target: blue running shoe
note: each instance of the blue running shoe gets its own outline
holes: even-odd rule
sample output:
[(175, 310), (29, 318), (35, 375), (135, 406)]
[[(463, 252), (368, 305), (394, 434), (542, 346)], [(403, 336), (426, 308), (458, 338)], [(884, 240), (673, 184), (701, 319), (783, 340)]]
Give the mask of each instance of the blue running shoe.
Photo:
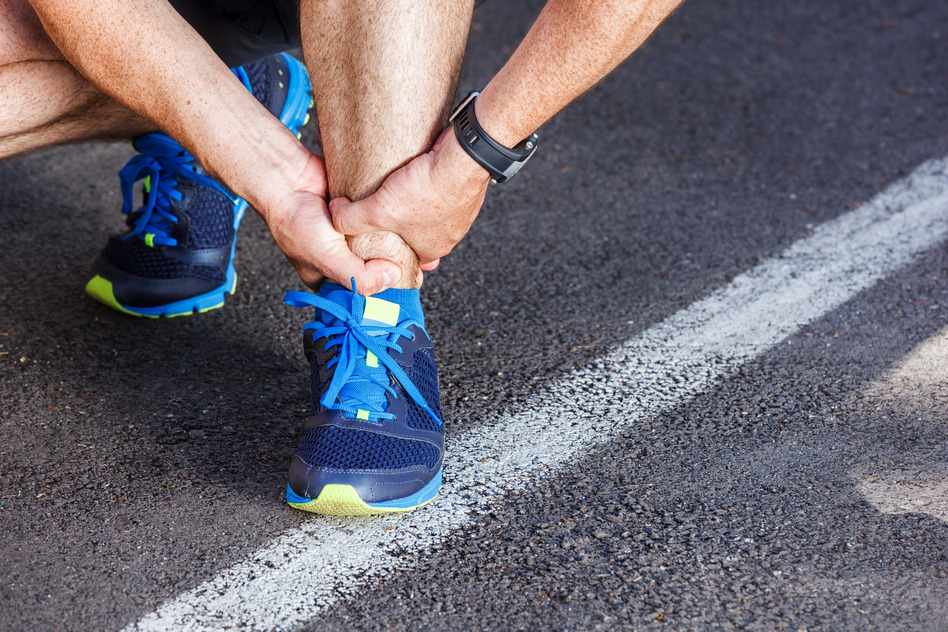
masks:
[[(138, 152), (121, 171), (123, 206), (129, 228), (124, 234), (111, 237), (94, 265), (93, 276), (86, 286), (87, 293), (102, 303), (127, 314), (156, 318), (178, 316), (207, 311), (223, 305), (226, 294), (233, 294), (236, 285), (235, 256), (236, 232), (249, 204), (210, 177), (191, 155), (166, 134), (158, 132), (139, 136), (131, 142)], [(299, 137), (298, 128), (307, 123), (312, 102), (310, 80), (302, 63), (285, 53), (237, 68), (233, 71), (253, 95)], [(143, 205), (133, 211), (135, 182), (143, 179)]]
[(288, 472), (287, 501), (294, 508), (322, 514), (352, 516), (413, 510), (433, 500), (441, 486), (444, 442), (437, 374), (432, 342), (425, 330), (418, 290), (391, 289), (367, 298), (333, 283), (324, 283), (317, 296), (302, 292), (287, 292), (284, 301), (295, 307), (315, 307), (315, 319), (304, 326), (304, 348), (312, 370), (313, 409)]

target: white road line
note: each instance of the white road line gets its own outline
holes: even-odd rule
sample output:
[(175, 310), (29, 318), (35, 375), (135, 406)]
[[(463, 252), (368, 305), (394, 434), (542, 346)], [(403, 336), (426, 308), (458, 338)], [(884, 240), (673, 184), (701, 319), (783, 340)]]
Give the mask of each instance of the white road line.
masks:
[(443, 495), (429, 508), (398, 517), (350, 519), (315, 518), (301, 527), (287, 531), (240, 564), (157, 608), (125, 631), (150, 630), (291, 629), (359, 590), (362, 585), (412, 565), (433, 543), (447, 538), (461, 525), (475, 518), (496, 498), (541, 481), (543, 477), (575, 462), (585, 451), (615, 439), (622, 430), (662, 414), (711, 387), (713, 383), (918, 256), (948, 238), (948, 160), (936, 160), (923, 164), (911, 176), (891, 186), (867, 205), (818, 227), (815, 232), (706, 298), (658, 324), (594, 364), (563, 379), (532, 399), (522, 412), (485, 422), (476, 431), (449, 440)]

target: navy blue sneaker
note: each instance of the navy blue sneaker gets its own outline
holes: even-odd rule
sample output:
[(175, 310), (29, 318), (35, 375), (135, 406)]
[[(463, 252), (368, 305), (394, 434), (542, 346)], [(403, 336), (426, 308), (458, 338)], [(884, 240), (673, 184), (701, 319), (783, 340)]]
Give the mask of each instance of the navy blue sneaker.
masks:
[[(236, 285), (235, 256), (236, 232), (249, 205), (210, 177), (191, 155), (166, 134), (158, 132), (139, 136), (131, 142), (138, 152), (121, 171), (123, 207), (129, 229), (123, 234), (111, 237), (94, 265), (93, 276), (86, 286), (87, 293), (104, 304), (127, 314), (156, 318), (163, 316), (170, 317), (207, 311), (223, 305), (226, 294), (233, 294)], [(279, 54), (233, 70), (253, 95), (299, 137), (298, 128), (307, 123), (312, 102), (310, 80), (303, 64), (289, 55)], [(135, 182), (143, 179), (143, 205), (133, 211)]]
[(317, 296), (301, 292), (288, 292), (284, 300), (293, 307), (315, 307), (315, 319), (304, 326), (304, 349), (311, 364), (313, 408), (290, 467), (286, 498), (291, 507), (327, 515), (362, 515), (413, 510), (433, 500), (441, 486), (444, 442), (437, 374), (432, 343), (426, 331), (418, 290), (391, 289), (367, 298), (333, 283), (324, 283)]

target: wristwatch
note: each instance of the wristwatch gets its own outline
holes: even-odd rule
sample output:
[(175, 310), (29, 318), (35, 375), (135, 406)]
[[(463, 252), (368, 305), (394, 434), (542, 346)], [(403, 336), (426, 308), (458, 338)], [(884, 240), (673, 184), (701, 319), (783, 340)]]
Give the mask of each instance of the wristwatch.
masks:
[(505, 182), (518, 172), (534, 153), (537, 145), (537, 134), (532, 134), (513, 148), (507, 148), (490, 137), (480, 126), (475, 115), (474, 105), (479, 92), (472, 90), (455, 110), (449, 119), (453, 124), (456, 137), (463, 149), (491, 175), (491, 182), (495, 184)]

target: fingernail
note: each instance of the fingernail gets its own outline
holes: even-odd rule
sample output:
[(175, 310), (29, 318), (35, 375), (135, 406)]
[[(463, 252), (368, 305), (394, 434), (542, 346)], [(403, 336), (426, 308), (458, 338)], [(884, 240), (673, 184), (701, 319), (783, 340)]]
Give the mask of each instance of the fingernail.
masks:
[(383, 289), (387, 289), (395, 284), (399, 280), (400, 276), (400, 272), (396, 271), (392, 269), (385, 269), (382, 276)]

